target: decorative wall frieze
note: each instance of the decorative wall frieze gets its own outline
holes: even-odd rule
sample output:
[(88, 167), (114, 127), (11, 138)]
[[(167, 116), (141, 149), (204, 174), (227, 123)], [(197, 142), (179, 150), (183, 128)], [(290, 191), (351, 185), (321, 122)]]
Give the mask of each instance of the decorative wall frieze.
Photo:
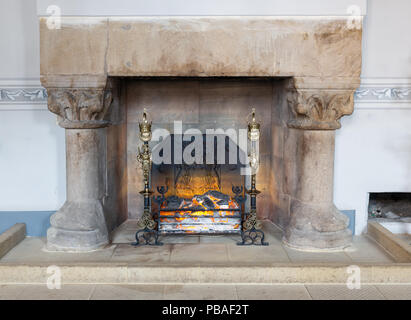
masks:
[(0, 88), (0, 103), (45, 103), (47, 99), (47, 92), (45, 88), (39, 87), (41, 88)]
[[(361, 87), (356, 90), (354, 98), (355, 98), (355, 102), (378, 101), (384, 102), (395, 101), (402, 101), (406, 102), (411, 101), (411, 86), (409, 87)], [(47, 90), (42, 87), (37, 88), (0, 88), (0, 103), (12, 103), (16, 102), (21, 103), (34, 103), (32, 102), (45, 103), (47, 100)]]
[(325, 90), (293, 89), (288, 91), (287, 98), (290, 114), (290, 119), (287, 124), (291, 128), (311, 130), (334, 130), (341, 127), (339, 119), (345, 115), (349, 115), (353, 112), (354, 106), (354, 90)]
[(104, 89), (88, 88), (75, 89), (71, 88), (47, 88), (48, 96), (48, 109), (59, 116), (59, 125), (64, 128), (69, 129), (80, 129), (104, 127), (110, 124), (110, 123), (105, 117), (112, 101), (112, 96), (111, 91), (105, 91)]
[[(354, 94), (355, 109), (379, 108), (383, 105), (382, 109), (411, 108), (411, 79), (390, 79), (379, 79), (383, 83), (379, 83), (372, 79), (369, 82), (366, 78)], [(38, 85), (39, 81), (19, 79), (18, 81), (8, 79), (4, 80), (0, 79), (0, 110), (47, 110), (47, 90), (43, 87)], [(390, 103), (396, 104), (391, 107), (389, 105)]]
[(369, 87), (363, 86), (358, 89), (355, 93), (355, 101), (358, 102), (411, 102), (411, 87)]

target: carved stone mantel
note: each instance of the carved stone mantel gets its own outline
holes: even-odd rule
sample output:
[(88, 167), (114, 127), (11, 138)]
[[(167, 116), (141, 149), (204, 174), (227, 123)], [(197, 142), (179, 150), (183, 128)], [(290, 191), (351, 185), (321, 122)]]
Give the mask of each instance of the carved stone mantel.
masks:
[(288, 223), (285, 227), (284, 241), (292, 247), (303, 249), (326, 249), (343, 247), (351, 241), (346, 219), (333, 205), (333, 171), (335, 130), (341, 127), (338, 119), (353, 112), (353, 94), (359, 83), (361, 68), (361, 51), (362, 17), (354, 25), (348, 17), (324, 16), (238, 17), (81, 17), (62, 17), (61, 29), (48, 29), (46, 18), (40, 18), (41, 79), (48, 92), (48, 103), (50, 111), (58, 115), (60, 125), (66, 129), (67, 161), (67, 202), (51, 219), (52, 226), (48, 233), (48, 248), (59, 250), (90, 250), (107, 243), (108, 239), (102, 202), (104, 185), (104, 168), (103, 145), (111, 96), (110, 91), (105, 89), (107, 79), (118, 77), (260, 77), (281, 78), (281, 99), (277, 99), (278, 118), (272, 116), (273, 155), (280, 160), (272, 162), (271, 195), (273, 201), (279, 194), (283, 200)]

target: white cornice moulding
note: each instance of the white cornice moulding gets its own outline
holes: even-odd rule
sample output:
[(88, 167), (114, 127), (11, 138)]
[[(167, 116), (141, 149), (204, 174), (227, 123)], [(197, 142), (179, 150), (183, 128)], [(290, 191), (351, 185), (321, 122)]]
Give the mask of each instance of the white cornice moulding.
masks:
[(362, 77), (361, 80), (361, 86), (411, 86), (411, 78), (395, 77)]
[(0, 104), (0, 111), (9, 111), (13, 112), (18, 111), (48, 111), (47, 104), (45, 101), (44, 103), (40, 104), (31, 104), (27, 103), (19, 104)]
[(119, 0), (115, 1), (109, 0), (37, 0), (37, 12), (38, 16), (50, 16), (55, 8), (58, 7), (62, 16), (248, 16), (252, 15), (259, 16), (347, 16), (353, 15), (353, 10), (356, 16), (365, 16), (367, 9), (367, 0), (259, 0), (148, 0)]
[(42, 87), (39, 78), (0, 78), (0, 111), (13, 111), (36, 110), (47, 110), (47, 94), (45, 88)]
[(40, 78), (0, 78), (0, 88), (8, 88), (19, 87), (17, 88), (26, 87), (41, 87), (41, 85)]
[[(355, 94), (355, 100), (356, 104), (361, 104), (361, 108), (380, 108), (382, 107), (362, 106), (362, 104), (376, 104), (385, 103), (396, 104), (395, 108), (398, 109), (410, 108), (407, 104), (411, 104), (411, 78), (362, 78), (360, 88), (358, 88)], [(389, 107), (388, 109), (393, 109), (393, 107)], [(403, 105), (396, 105), (398, 104), (405, 104)]]
[[(411, 109), (411, 78), (362, 78), (360, 87), (355, 94), (355, 104), (357, 109), (382, 109), (386, 110), (399, 109)], [(0, 111), (23, 110), (47, 110), (47, 91), (41, 86), (39, 78), (0, 78)]]

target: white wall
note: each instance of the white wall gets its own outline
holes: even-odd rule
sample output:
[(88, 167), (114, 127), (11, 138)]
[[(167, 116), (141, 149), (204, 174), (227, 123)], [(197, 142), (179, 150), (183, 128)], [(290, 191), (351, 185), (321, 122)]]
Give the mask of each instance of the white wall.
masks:
[[(411, 38), (409, 34), (411, 30), (411, 0), (369, 0), (366, 14), (363, 38), (362, 90), (367, 90), (365, 98), (356, 100), (354, 115), (342, 119), (342, 129), (337, 131), (336, 140), (335, 181), (335, 203), (339, 209), (356, 209), (356, 233), (360, 233), (366, 230), (368, 198), (368, 192), (411, 192)], [(399, 97), (396, 93), (403, 93), (404, 97)]]
[(64, 131), (56, 125), (56, 117), (47, 110), (0, 111), (0, 211), (44, 211), (57, 209), (65, 201), (65, 176)]
[[(36, 98), (32, 101), (19, 95), (14, 102), (0, 96), (0, 211), (35, 211), (54, 210), (61, 206), (65, 199), (65, 175), (64, 130), (56, 126), (56, 117), (48, 111), (44, 101), (40, 102)], [(12, 93), (23, 88), (29, 90), (40, 87), (39, 76), (39, 39), (38, 24), (36, 14), (36, 2), (32, 0), (0, 0), (0, 89), (6, 89)]]
[[(342, 130), (337, 131), (335, 170), (335, 203), (341, 209), (355, 209), (357, 213), (356, 233), (362, 232), (366, 225), (368, 192), (383, 191), (411, 191), (411, 112), (411, 94), (400, 98), (391, 95), (396, 92), (387, 90), (381, 99), (374, 94), (375, 90), (398, 88), (402, 90), (411, 89), (411, 41), (408, 34), (411, 29), (411, 0), (368, 0), (363, 37), (363, 81), (364, 97), (357, 99), (354, 115), (342, 119)], [(0, 101), (0, 210), (57, 210), (65, 200), (64, 130), (57, 126), (54, 115), (47, 111), (44, 103), (37, 104), (25, 101), (12, 103)], [(39, 86), (39, 47), (36, 11), (43, 15), (48, 4), (60, 3), (67, 7), (66, 14), (80, 1), (40, 0), (37, 9), (35, 0), (0, 0), (0, 88), (29, 88)], [(261, 7), (257, 6), (255, 1), (242, 0), (233, 6), (231, 0), (219, 1), (190, 1), (190, 7), (182, 7), (179, 0), (168, 1), (169, 6), (160, 5), (163, 0), (133, 2), (141, 14), (165, 14), (165, 7), (173, 14), (196, 14), (237, 14), (243, 12), (254, 14), (284, 13), (305, 10), (312, 10), (313, 6), (303, 7), (307, 0), (294, 0), (284, 5), (284, 1), (271, 1), (269, 8), (260, 3)], [(319, 14), (323, 10), (344, 14), (347, 3), (358, 4), (365, 11), (365, 0), (347, 1), (325, 1), (327, 8), (318, 0), (316, 9)], [(81, 2), (87, 10), (96, 10), (91, 5), (94, 1)], [(111, 7), (119, 9), (118, 15), (125, 9), (117, 3)], [(100, 10), (108, 9), (98, 1)]]
[(52, 5), (57, 5), (61, 10), (61, 15), (72, 16), (120, 16), (165, 15), (169, 16), (178, 15), (272, 15), (350, 15), (349, 6), (356, 5), (361, 13), (365, 14), (367, 0), (267, 0), (150, 0), (48, 0), (37, 0), (37, 12), (39, 16), (46, 16), (50, 13), (46, 9)]
[(36, 16), (36, 0), (0, 0), (0, 79), (12, 79), (39, 78), (40, 67), (39, 60), (39, 39), (38, 20)]
[(338, 132), (336, 140), (335, 181), (335, 203), (339, 209), (356, 209), (356, 232), (361, 233), (366, 226), (367, 218), (368, 192), (411, 192), (411, 105), (404, 109), (397, 109), (390, 104), (384, 104), (384, 109), (357, 109), (353, 116), (342, 119), (342, 129)]
[(411, 72), (411, 39), (409, 34), (411, 30), (411, 0), (368, 0), (367, 13), (364, 29), (363, 61), (362, 78), (373, 78), (377, 77), (386, 78), (406, 78), (410, 84)]

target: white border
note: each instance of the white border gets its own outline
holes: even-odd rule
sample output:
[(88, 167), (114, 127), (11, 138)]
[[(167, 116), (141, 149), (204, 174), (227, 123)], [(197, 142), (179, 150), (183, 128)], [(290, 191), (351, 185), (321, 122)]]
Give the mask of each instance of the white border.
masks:
[(272, 16), (350, 16), (348, 8), (355, 6), (359, 9), (360, 15), (366, 15), (367, 7), (367, 0), (115, 0), (37, 0), (37, 12), (38, 16), (50, 16), (50, 12), (46, 12), (49, 6), (59, 6), (62, 16), (253, 16), (269, 15)]

